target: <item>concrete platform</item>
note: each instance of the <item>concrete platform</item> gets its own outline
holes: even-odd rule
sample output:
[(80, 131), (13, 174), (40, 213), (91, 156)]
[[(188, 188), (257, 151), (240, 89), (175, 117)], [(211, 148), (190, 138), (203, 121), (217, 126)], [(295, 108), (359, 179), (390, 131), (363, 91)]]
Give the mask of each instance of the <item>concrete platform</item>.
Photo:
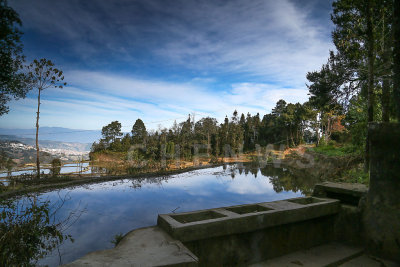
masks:
[[(333, 266), (337, 266), (354, 258), (358, 257), (363, 254), (363, 249), (358, 247), (352, 247), (337, 243), (332, 243), (324, 245), (318, 246), (310, 249), (298, 251), (293, 253), (258, 263), (249, 266), (256, 267), (261, 267), (265, 266), (272, 267), (297, 267), (301, 266), (314, 267)], [(356, 265), (359, 266), (367, 266), (365, 265)]]
[(320, 184), (315, 185), (313, 193), (313, 196), (337, 199), (341, 201), (341, 203), (351, 205), (358, 206), (360, 199), (368, 193), (368, 187), (362, 184), (338, 183), (329, 182), (325, 182)]
[(181, 213), (177, 214), (159, 214), (158, 219), (158, 226), (167, 232), (174, 238), (183, 242), (212, 238), (256, 231), (262, 229), (309, 220), (316, 218), (337, 214), (340, 209), (340, 205), (339, 200), (313, 197), (302, 197), (271, 202), (267, 202), (235, 206)]
[(132, 231), (123, 238), (116, 248), (112, 249), (92, 252), (73, 262), (64, 266), (72, 267), (83, 266), (169, 266), (197, 266), (198, 258), (192, 253), (179, 241), (173, 239), (166, 233), (157, 227), (150, 227), (148, 228), (143, 228)]
[(388, 267), (399, 267), (400, 265), (389, 261), (380, 259), (365, 255), (362, 255), (347, 262), (343, 264), (339, 265), (339, 267), (357, 267), (361, 266), (366, 267), (383, 267), (381, 266)]

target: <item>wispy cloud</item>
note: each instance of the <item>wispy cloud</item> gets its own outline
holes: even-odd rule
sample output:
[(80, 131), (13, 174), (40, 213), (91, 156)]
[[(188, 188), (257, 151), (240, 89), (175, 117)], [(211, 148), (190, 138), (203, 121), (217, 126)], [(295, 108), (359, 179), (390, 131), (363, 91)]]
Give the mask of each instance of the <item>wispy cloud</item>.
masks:
[(173, 62), (205, 71), (209, 68), (224, 72), (244, 73), (253, 76), (261, 77), (271, 82), (278, 82), (288, 85), (304, 85), (306, 72), (319, 67), (329, 48), (331, 48), (330, 40), (326, 38), (327, 25), (316, 24), (309, 19), (310, 14), (304, 9), (287, 0), (280, 1), (253, 1), (249, 2), (237, 1), (229, 1), (220, 6), (219, 2), (191, 10), (183, 10), (181, 13), (189, 23), (184, 25), (167, 24), (163, 25), (165, 32), (172, 32), (174, 41), (168, 42), (156, 51), (160, 56), (168, 57)]
[[(114, 120), (118, 120), (129, 129), (137, 118), (142, 118), (149, 128), (157, 129), (158, 122), (167, 127), (171, 125), (174, 119), (181, 121), (189, 114), (196, 112), (198, 117), (213, 116), (222, 121), (225, 115), (229, 116), (235, 109), (244, 113), (249, 112), (253, 114), (257, 113), (264, 114), (270, 111), (279, 99), (285, 99), (292, 102), (302, 102), (306, 100), (306, 92), (302, 89), (296, 89), (280, 88), (274, 85), (244, 83), (235, 85), (222, 91), (215, 91), (189, 83), (174, 83), (170, 82), (139, 79), (101, 72), (74, 71), (65, 73), (71, 78), (70, 85), (61, 90), (47, 90), (42, 93), (41, 120), (42, 125), (60, 126), (74, 128), (99, 129), (106, 124)], [(9, 115), (0, 117), (0, 121), (22, 123), (33, 126), (37, 102), (35, 92), (31, 92), (27, 99), (12, 103), (13, 107)], [(17, 121), (10, 119), (19, 117)]]
[(217, 76), (222, 73), (238, 74), (259, 79), (261, 81), (277, 82), (293, 86), (304, 85), (306, 72), (318, 68), (325, 60), (328, 50), (332, 46), (326, 33), (330, 31), (328, 14), (324, 22), (313, 20), (312, 6), (304, 4), (300, 5), (288, 0), (274, 1), (257, 0), (251, 1), (179, 1), (169, 2), (153, 0), (143, 1), (106, 1), (94, 0), (89, 3), (82, 1), (59, 1), (39, 0), (27, 10), (25, 1), (15, 2), (16, 7), (21, 12), (26, 28), (58, 39), (62, 46), (61, 52), (65, 55), (72, 53), (85, 60), (110, 64), (110, 57), (125, 64), (138, 66), (150, 64), (149, 59), (155, 64), (179, 66), (179, 68), (195, 70), (206, 76)]

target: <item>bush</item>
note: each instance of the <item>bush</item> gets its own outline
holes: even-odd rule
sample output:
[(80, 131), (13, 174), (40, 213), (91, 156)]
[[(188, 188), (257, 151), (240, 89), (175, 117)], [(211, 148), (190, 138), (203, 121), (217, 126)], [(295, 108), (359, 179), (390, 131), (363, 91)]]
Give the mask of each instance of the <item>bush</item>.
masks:
[(327, 156), (340, 156), (353, 155), (360, 154), (361, 150), (357, 147), (353, 145), (349, 144), (344, 145), (340, 146), (334, 145), (337, 143), (333, 141), (331, 141), (327, 144), (318, 146), (319, 147), (310, 148), (310, 150), (315, 152), (318, 153), (323, 154)]
[(347, 183), (348, 182), (355, 183), (359, 183), (369, 185), (369, 173), (364, 171), (365, 170), (361, 167), (363, 166), (361, 166), (351, 169), (344, 174), (344, 177)]
[(26, 200), (18, 202), (8, 200), (0, 203), (0, 266), (34, 266), (37, 260), (44, 257), (66, 239), (74, 240), (68, 235), (63, 235), (61, 231), (63, 222), (55, 223), (52, 219), (55, 214), (51, 214), (48, 201), (41, 202), (40, 200), (33, 198), (27, 198)]
[(60, 174), (62, 163), (60, 159), (56, 158), (51, 161), (51, 175), (54, 177), (58, 176)]

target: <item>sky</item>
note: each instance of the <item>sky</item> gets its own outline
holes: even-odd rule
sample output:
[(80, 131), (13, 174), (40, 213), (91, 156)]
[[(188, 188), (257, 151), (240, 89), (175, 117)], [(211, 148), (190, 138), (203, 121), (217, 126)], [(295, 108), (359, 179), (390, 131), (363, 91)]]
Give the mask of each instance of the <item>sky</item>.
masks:
[[(319, 69), (326, 61), (333, 46), (330, 35), (334, 25), (330, 22), (331, 1), (319, 0), (146, 0), (8, 0), (9, 4), (19, 13), (22, 23), (24, 52), (28, 63), (37, 57), (51, 59), (57, 67), (63, 70), (67, 86), (62, 89), (50, 88), (42, 92), (40, 126), (95, 130), (117, 119), (123, 126), (123, 131), (129, 132), (137, 118), (141, 118), (149, 129), (156, 129), (160, 126), (169, 127), (175, 120), (179, 123), (187, 118), (188, 114), (194, 114), (196, 120), (207, 116), (216, 117), (220, 123), (227, 114), (229, 118), (235, 109), (240, 113), (263, 114), (269, 113), (279, 99), (294, 103), (308, 101), (306, 73)], [(0, 117), (0, 128), (34, 128), (37, 103), (37, 91), (31, 91), (25, 99), (10, 102), (10, 113)]]

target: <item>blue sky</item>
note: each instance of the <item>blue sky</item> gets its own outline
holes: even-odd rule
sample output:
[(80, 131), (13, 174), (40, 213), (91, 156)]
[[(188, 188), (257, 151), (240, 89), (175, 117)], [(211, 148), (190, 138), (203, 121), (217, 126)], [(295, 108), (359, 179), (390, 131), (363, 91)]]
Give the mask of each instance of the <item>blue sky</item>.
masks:
[[(196, 113), (196, 119), (207, 116), (215, 117), (220, 121), (236, 109), (241, 113), (262, 114), (269, 113), (279, 99), (284, 99), (288, 102), (303, 102), (307, 100), (306, 73), (320, 68), (327, 58), (329, 49), (333, 49), (330, 34), (333, 26), (330, 21), (331, 1), (313, 0), (301, 1), (281, 0), (277, 1), (261, 0), (204, 1), (184, 0), (117, 0), (113, 1), (95, 0), (10, 0), (9, 4), (19, 13), (22, 20), (24, 52), (28, 61), (38, 58), (48, 58), (64, 71), (68, 86), (62, 89), (49, 89), (42, 94), (40, 125), (64, 127), (76, 129), (98, 129), (114, 120), (121, 121), (124, 131), (129, 131), (136, 119), (141, 118), (149, 129), (157, 129), (159, 124), (169, 127), (175, 119), (180, 122), (190, 113)], [(10, 113), (0, 117), (1, 128), (34, 128), (37, 92), (32, 91), (26, 99), (10, 102)]]

